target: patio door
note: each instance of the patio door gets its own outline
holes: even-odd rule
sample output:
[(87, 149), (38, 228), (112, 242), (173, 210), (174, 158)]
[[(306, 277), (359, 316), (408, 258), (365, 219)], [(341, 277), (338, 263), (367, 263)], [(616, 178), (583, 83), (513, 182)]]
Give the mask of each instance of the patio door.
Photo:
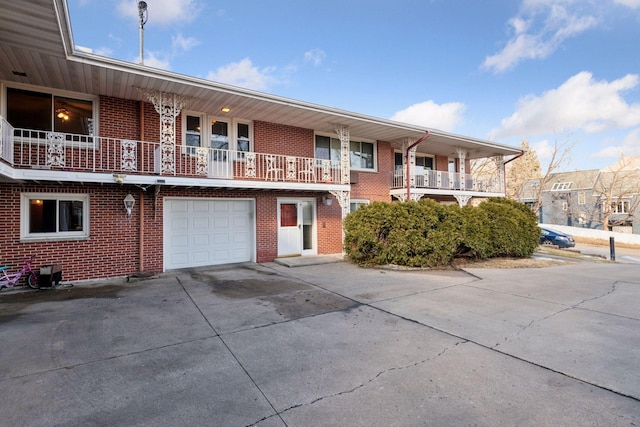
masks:
[(233, 164), (232, 153), (228, 152), (230, 144), (229, 123), (222, 120), (210, 119), (210, 142), (209, 177), (216, 178), (232, 178), (232, 168)]
[(278, 199), (278, 256), (285, 256), (308, 255), (317, 254), (316, 241), (316, 220), (315, 215), (316, 207), (316, 203), (315, 199)]

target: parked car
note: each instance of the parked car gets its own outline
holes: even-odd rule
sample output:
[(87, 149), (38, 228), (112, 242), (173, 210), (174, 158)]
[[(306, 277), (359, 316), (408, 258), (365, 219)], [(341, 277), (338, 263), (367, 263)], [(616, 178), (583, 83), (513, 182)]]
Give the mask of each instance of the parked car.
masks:
[(543, 228), (541, 228), (540, 244), (547, 245), (555, 245), (561, 248), (569, 248), (575, 246), (575, 241), (572, 235), (571, 235), (554, 230)]

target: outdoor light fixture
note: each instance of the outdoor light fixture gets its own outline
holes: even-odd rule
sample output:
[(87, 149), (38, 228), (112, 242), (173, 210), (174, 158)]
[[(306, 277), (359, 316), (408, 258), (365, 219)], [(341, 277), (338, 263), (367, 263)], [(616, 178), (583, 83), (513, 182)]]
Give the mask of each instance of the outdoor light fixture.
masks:
[(226, 113), (230, 112), (230, 108), (228, 107), (222, 107), (221, 110), (222, 112)]
[(330, 196), (326, 195), (325, 195), (323, 196), (322, 197), (322, 203), (327, 206), (331, 206), (332, 204), (332, 199)]
[(124, 206), (127, 213), (127, 217), (130, 217), (132, 213), (132, 210), (135, 204), (135, 200), (133, 196), (129, 193), (124, 199)]
[(146, 23), (148, 18), (147, 5), (146, 1), (139, 1), (138, 4), (139, 23), (140, 39), (140, 64), (144, 64), (144, 52), (143, 54), (144, 36), (143, 34), (144, 30), (144, 26)]

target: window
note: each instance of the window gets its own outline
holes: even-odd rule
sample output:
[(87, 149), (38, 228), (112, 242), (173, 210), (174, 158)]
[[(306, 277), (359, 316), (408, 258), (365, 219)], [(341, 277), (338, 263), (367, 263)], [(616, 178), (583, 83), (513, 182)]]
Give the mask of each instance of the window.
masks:
[[(425, 170), (434, 170), (434, 158), (430, 156), (426, 156), (418, 154), (416, 154), (415, 161), (416, 166), (421, 167)], [(404, 158), (405, 156), (404, 154), (399, 152), (394, 152), (394, 158), (395, 170), (403, 169)]]
[(93, 102), (88, 99), (79, 99), (51, 94), (13, 88), (7, 88), (7, 119), (14, 128), (67, 133), (85, 135), (94, 135), (93, 110)]
[(578, 204), (581, 205), (585, 205), (586, 203), (586, 194), (584, 191), (578, 193)]
[(570, 182), (561, 182), (559, 183), (554, 183), (552, 187), (551, 191), (558, 191), (569, 190), (571, 187), (572, 183)]
[(350, 200), (350, 212), (353, 212), (357, 210), (361, 207), (364, 206), (369, 205), (369, 200), (359, 199), (354, 199)]
[[(351, 140), (349, 144), (349, 150), (350, 168), (360, 170), (375, 170), (376, 166), (375, 143), (371, 142), (359, 141)], [(339, 139), (321, 135), (316, 135), (315, 157), (321, 159), (330, 160), (334, 162), (339, 162), (341, 158), (341, 144)]]
[[(221, 119), (210, 117), (204, 114), (191, 112), (185, 112), (183, 115), (183, 123), (185, 123), (183, 134), (184, 145), (188, 147), (203, 147), (221, 150), (236, 150), (242, 152), (248, 152), (253, 151), (253, 144), (252, 123), (248, 121)], [(215, 159), (226, 158), (226, 153), (218, 152), (214, 154)], [(190, 148), (189, 152), (195, 153), (195, 150)], [(209, 125), (202, 126), (208, 122)], [(239, 154), (238, 158), (243, 157)]]
[(624, 201), (613, 202), (611, 205), (611, 209), (612, 207), (611, 213), (616, 214), (625, 214), (629, 213), (630, 209), (630, 201), (626, 200)]
[(568, 209), (568, 204), (565, 200), (563, 203), (562, 201), (562, 209), (563, 211), (567, 211)]
[(21, 239), (50, 239), (83, 238), (88, 237), (89, 220), (88, 215), (89, 196), (85, 194), (79, 194), (23, 193), (21, 200)]

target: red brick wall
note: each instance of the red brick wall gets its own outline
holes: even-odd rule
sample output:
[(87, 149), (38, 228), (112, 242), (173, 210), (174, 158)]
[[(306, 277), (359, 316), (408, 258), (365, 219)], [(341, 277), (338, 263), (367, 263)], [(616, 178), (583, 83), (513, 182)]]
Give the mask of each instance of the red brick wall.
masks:
[(352, 175), (357, 173), (357, 183), (351, 184), (351, 199), (366, 199), (372, 201), (391, 201), (391, 197), (389, 194), (393, 181), (394, 159), (394, 150), (389, 142), (378, 141), (377, 146), (377, 150), (378, 172), (372, 172), (352, 171)]
[[(35, 255), (35, 269), (44, 264), (60, 264), (63, 268), (63, 281), (125, 276), (140, 270), (140, 207), (142, 202), (143, 224), (143, 259), (142, 268), (147, 271), (163, 271), (163, 197), (254, 198), (256, 211), (256, 262), (270, 262), (277, 256), (277, 198), (315, 198), (317, 206), (317, 234), (319, 254), (341, 253), (341, 209), (336, 201), (330, 206), (322, 205), (320, 193), (274, 191), (207, 189), (162, 187), (155, 203), (153, 187), (144, 193), (136, 187), (124, 185), (32, 184), (20, 186), (0, 183), (0, 216), (5, 219), (0, 223), (0, 260), (15, 270), (19, 267), (21, 256)], [(49, 241), (43, 242), (20, 242), (20, 192), (55, 193), (74, 193), (89, 194), (90, 218), (90, 237), (86, 240)], [(134, 196), (136, 203), (131, 217), (127, 219), (123, 207), (123, 199), (129, 192)]]
[[(143, 114), (144, 120), (144, 136), (140, 132), (140, 102), (132, 100), (101, 96), (99, 102), (99, 126), (100, 136), (105, 137), (149, 141), (147, 142), (159, 142), (160, 138), (160, 121), (159, 116), (152, 104), (145, 102), (143, 104), (144, 110)], [(180, 122), (179, 117), (176, 123), (176, 134), (178, 141), (180, 137)]]
[(313, 130), (259, 121), (254, 121), (254, 151), (261, 153), (267, 153), (305, 157), (315, 157), (315, 151), (314, 132)]

